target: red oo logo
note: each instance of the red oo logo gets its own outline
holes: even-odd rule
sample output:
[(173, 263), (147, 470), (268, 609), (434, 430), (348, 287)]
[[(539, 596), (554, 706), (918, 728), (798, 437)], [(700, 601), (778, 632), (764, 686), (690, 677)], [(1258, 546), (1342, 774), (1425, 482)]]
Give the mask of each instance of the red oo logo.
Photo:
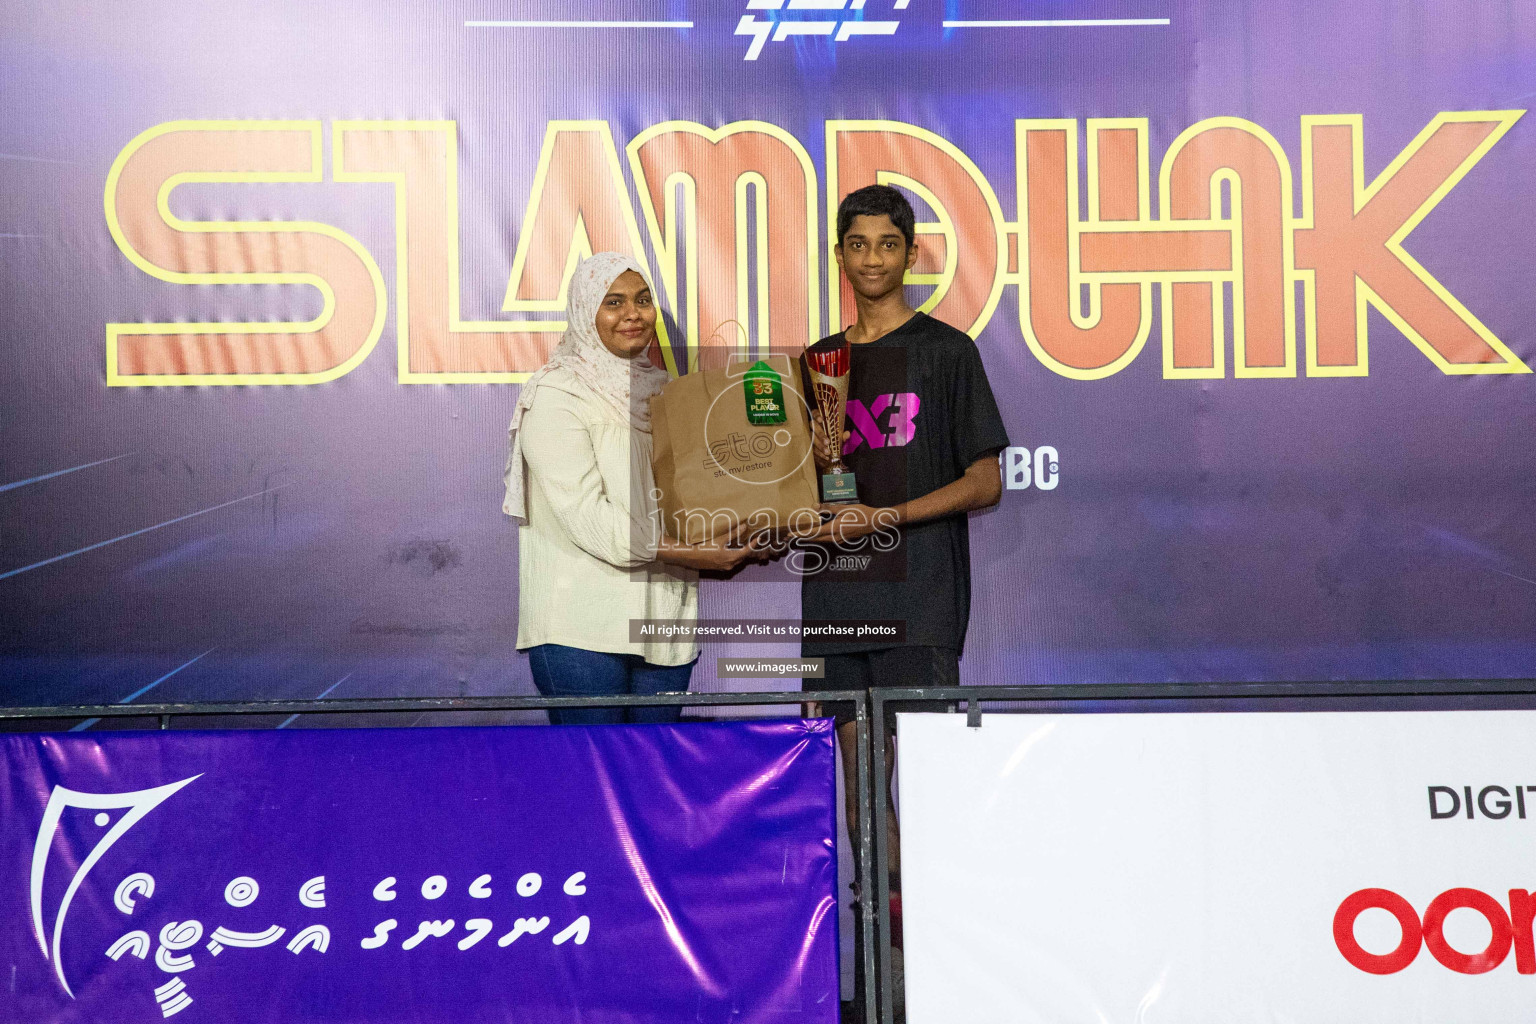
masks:
[[(1393, 974), (1409, 966), (1425, 946), (1440, 964), (1460, 974), (1482, 974), (1496, 969), (1514, 948), (1518, 973), (1536, 975), (1536, 944), (1533, 940), (1533, 919), (1536, 915), (1536, 897), (1522, 889), (1511, 889), (1508, 894), (1509, 911), (1492, 896), (1472, 888), (1453, 888), (1434, 898), (1424, 912), (1422, 920), (1408, 901), (1390, 890), (1370, 887), (1351, 894), (1339, 906), (1333, 918), (1333, 939), (1342, 956), (1358, 970), (1377, 975)], [(1354, 934), (1355, 921), (1363, 911), (1374, 908), (1384, 909), (1395, 917), (1402, 932), (1397, 948), (1386, 954), (1372, 954), (1359, 945)], [(1465, 953), (1452, 947), (1443, 934), (1443, 923), (1452, 910), (1468, 908), (1482, 915), (1492, 929), (1488, 948), (1476, 953)]]

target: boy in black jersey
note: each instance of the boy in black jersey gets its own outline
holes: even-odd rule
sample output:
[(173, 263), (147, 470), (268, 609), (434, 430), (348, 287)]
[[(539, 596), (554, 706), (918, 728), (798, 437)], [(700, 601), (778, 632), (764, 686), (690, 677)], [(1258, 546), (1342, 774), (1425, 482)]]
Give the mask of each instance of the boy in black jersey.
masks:
[[(997, 504), (1002, 488), (997, 455), (1009, 442), (976, 347), (968, 335), (913, 309), (906, 301), (902, 279), (917, 257), (912, 206), (896, 189), (876, 184), (848, 194), (838, 208), (836, 259), (855, 292), (857, 320), (841, 334), (850, 343), (851, 369), (843, 459), (856, 477), (860, 504), (827, 506), (836, 515), (813, 537), (826, 557), (807, 558), (802, 594), (804, 620), (892, 620), (906, 624), (902, 639), (855, 643), (803, 640), (802, 655), (825, 658), (825, 678), (802, 684), (822, 690), (959, 685), (958, 668), (969, 616), (970, 578), (967, 513)], [(855, 778), (855, 734), (851, 716), (837, 725), (846, 778)], [(900, 861), (892, 813), (889, 858), (893, 889), (898, 887)], [(846, 811), (850, 835), (857, 837), (856, 787), (849, 785)], [(815, 441), (817, 463), (824, 468), (830, 460), (829, 444), (818, 426)]]

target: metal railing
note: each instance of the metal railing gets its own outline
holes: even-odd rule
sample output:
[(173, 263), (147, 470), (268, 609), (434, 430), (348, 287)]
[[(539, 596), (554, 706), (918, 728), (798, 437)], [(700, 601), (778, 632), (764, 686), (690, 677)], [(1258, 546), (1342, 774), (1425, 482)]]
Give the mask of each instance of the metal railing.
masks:
[(892, 704), (928, 704), (937, 712), (966, 713), (969, 725), (980, 727), (984, 715), (1138, 710), (1149, 713), (1198, 710), (1325, 710), (1378, 707), (1398, 711), (1536, 701), (1536, 680), (1425, 681), (980, 686), (872, 690), (869, 700), (853, 692), (688, 693), (605, 697), (515, 697), (380, 698), (152, 704), (70, 705), (0, 709), (0, 722), (66, 722), (90, 719), (154, 718), (161, 729), (169, 729), (173, 720), (197, 717), (317, 715), (390, 715), (406, 713), (498, 712), (671, 706), (710, 707), (797, 705), (852, 705), (856, 727), (858, 779), (844, 781), (856, 787), (859, 824), (854, 853), (862, 912), (857, 916), (863, 951), (855, 966), (856, 990), (863, 990), (863, 1024), (896, 1024), (891, 953), (890, 881), (888, 839), (890, 797), (888, 746), (891, 740), (888, 719)]

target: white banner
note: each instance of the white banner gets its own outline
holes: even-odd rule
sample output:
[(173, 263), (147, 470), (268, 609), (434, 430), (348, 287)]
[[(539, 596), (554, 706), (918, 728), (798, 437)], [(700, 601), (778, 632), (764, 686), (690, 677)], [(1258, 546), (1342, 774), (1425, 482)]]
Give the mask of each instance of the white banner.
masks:
[(1536, 1021), (1536, 956), (1532, 935), (1536, 853), (1536, 712), (1309, 713), (990, 715), (974, 730), (961, 715), (898, 715), (908, 1020), (913, 1024), (1160, 1024), (1459, 1024)]

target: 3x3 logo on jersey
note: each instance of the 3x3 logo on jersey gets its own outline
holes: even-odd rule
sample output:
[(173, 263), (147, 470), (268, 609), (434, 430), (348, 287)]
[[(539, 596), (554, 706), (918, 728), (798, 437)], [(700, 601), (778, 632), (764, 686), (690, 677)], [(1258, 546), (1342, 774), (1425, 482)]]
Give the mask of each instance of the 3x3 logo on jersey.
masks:
[(844, 443), (843, 454), (847, 455), (867, 444), (869, 448), (901, 447), (910, 443), (916, 435), (916, 419), (922, 404), (919, 396), (911, 392), (878, 395), (866, 405), (861, 399), (849, 398), (847, 404), (850, 436)]

